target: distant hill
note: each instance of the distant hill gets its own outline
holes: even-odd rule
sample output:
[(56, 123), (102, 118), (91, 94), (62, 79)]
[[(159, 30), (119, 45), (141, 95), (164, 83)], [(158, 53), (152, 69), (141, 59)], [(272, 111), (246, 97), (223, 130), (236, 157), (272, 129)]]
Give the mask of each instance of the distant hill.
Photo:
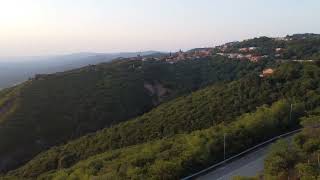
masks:
[(36, 74), (45, 74), (65, 71), (86, 66), (90, 64), (95, 64), (104, 62), (108, 62), (114, 59), (122, 57), (124, 58), (133, 57), (140, 55), (142, 56), (156, 54), (160, 52), (154, 51), (145, 51), (147, 52), (117, 53), (110, 54), (104, 53), (78, 53), (65, 55), (49, 56), (27, 57), (0, 57), (0, 89), (12, 86), (27, 80), (27, 79), (32, 77)]

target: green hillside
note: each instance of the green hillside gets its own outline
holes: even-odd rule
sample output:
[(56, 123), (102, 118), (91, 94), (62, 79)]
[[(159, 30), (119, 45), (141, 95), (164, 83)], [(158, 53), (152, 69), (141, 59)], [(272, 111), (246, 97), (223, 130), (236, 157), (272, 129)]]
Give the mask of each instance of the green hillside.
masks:
[[(173, 55), (173, 59), (167, 59), (164, 54), (158, 57), (122, 59), (60, 73), (38, 75), (17, 86), (0, 91), (0, 170), (6, 178), (26, 179), (30, 178), (61, 179), (82, 177), (86, 179), (176, 179), (189, 174), (220, 160), (222, 131), (227, 131), (237, 144), (233, 144), (234, 149), (229, 149), (229, 156), (268, 138), (298, 127), (300, 117), (306, 115), (305, 120), (320, 105), (320, 67), (319, 58), (320, 36), (316, 34), (298, 34), (281, 38), (262, 37), (228, 44), (212, 49), (194, 49), (194, 55), (182, 52)], [(311, 172), (309, 165), (317, 152), (317, 141), (305, 132), (296, 143), (295, 159), (289, 157), (290, 165), (285, 169), (290, 171), (288, 175), (293, 177), (302, 176), (301, 172)], [(280, 145), (269, 158), (270, 166), (266, 166), (265, 176), (274, 178), (277, 172), (284, 174), (285, 170), (268, 168), (277, 165), (278, 160), (273, 158), (279, 148), (283, 152)], [(287, 121), (290, 104), (295, 104), (291, 121)], [(299, 167), (293, 162), (302, 163)], [(304, 148), (311, 145), (312, 150)], [(308, 158), (303, 158), (299, 152)], [(268, 71), (260, 72), (271, 67)]]
[(178, 179), (207, 166), (213, 163), (223, 160), (223, 134), (226, 133), (228, 137), (228, 146), (233, 148), (227, 153), (230, 155), (243, 150), (249, 147), (275, 135), (290, 129), (289, 115), (290, 109), (290, 104), (284, 101), (280, 101), (269, 107), (263, 106), (253, 113), (243, 115), (230, 124), (226, 125), (221, 125), (208, 129), (200, 131), (196, 131), (190, 134), (181, 134), (168, 138), (118, 150), (110, 151), (91, 157), (85, 161), (81, 161), (70, 169), (65, 169), (52, 173), (53, 172), (40, 176), (39, 179), (49, 179), (53, 178), (62, 179), (75, 178), (90, 179), (94, 178), (111, 179)]
[(232, 62), (215, 57), (213, 58), (187, 61), (171, 65), (167, 63), (154, 61), (147, 62), (122, 60), (104, 64), (94, 65), (66, 72), (47, 75), (39, 75), (21, 85), (0, 92), (0, 171), (5, 171), (16, 167), (29, 160), (38, 153), (55, 145), (61, 144), (91, 132), (114, 125), (149, 111), (154, 107), (173, 98), (186, 94), (212, 83), (235, 80), (249, 73), (261, 71), (261, 64), (251, 64), (247, 62)]
[[(224, 123), (228, 126), (229, 123), (234, 121), (240, 116), (245, 113), (256, 111), (256, 108), (265, 104), (269, 105), (281, 99), (286, 99), (291, 103), (295, 103), (297, 108), (305, 109), (308, 111), (316, 108), (319, 104), (320, 93), (318, 90), (320, 86), (320, 67), (315, 63), (287, 63), (278, 67), (272, 76), (265, 78), (261, 78), (257, 75), (249, 75), (239, 80), (230, 83), (215, 85), (193, 93), (188, 96), (181, 97), (161, 105), (148, 113), (130, 121), (103, 130), (71, 142), (65, 145), (53, 148), (48, 151), (42, 153), (24, 166), (9, 173), (21, 177), (34, 177), (52, 170), (70, 167), (81, 160), (84, 160), (92, 156), (111, 150), (153, 141), (164, 138), (172, 137), (178, 134), (190, 133), (194, 131), (209, 128)], [(298, 125), (298, 121), (294, 121), (289, 124), (278, 124), (279, 131), (272, 131), (270, 136), (278, 134)], [(237, 152), (236, 148), (233, 152)]]

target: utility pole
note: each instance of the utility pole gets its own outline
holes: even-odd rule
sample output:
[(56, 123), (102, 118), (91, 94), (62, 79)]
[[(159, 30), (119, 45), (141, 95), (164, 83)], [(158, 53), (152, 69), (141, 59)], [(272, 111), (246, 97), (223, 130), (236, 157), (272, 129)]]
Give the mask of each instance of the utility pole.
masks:
[(226, 158), (226, 133), (224, 133), (224, 161)]
[(293, 108), (293, 104), (291, 102), (290, 111), (290, 124), (292, 120), (292, 114)]
[(318, 157), (318, 167), (320, 167), (320, 156), (319, 152), (317, 153)]

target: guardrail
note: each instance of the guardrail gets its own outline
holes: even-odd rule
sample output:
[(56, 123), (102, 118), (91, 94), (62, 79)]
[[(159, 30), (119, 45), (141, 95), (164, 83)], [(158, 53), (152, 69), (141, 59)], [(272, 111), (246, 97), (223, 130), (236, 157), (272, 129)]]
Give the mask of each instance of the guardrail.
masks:
[(266, 145), (271, 143), (279, 139), (290, 136), (297, 133), (301, 131), (303, 129), (298, 129), (293, 131), (292, 131), (275, 137), (264, 142), (254, 146), (242, 152), (227, 159), (223, 161), (213, 165), (207, 168), (196, 173), (181, 179), (182, 180), (190, 180), (198, 177), (207, 173), (220, 166), (237, 158), (241, 156), (259, 148)]

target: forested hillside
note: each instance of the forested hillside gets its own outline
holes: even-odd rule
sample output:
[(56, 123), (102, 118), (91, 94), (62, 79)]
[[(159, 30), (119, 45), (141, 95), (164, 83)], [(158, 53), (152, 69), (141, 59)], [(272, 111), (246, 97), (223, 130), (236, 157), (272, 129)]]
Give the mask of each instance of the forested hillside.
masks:
[(147, 112), (161, 103), (217, 82), (231, 81), (253, 72), (261, 72), (264, 64), (251, 64), (247, 62), (232, 62), (215, 57), (205, 59), (185, 61), (175, 64), (169, 64), (164, 62), (150, 61), (146, 62), (123, 60), (102, 64), (90, 66), (66, 72), (47, 75), (38, 75), (34, 78), (16, 87), (1, 91), (0, 98), (0, 170), (4, 171), (18, 166), (27, 161), (41, 151), (55, 145), (61, 144), (91, 132), (114, 125)]
[[(226, 154), (229, 156), (271, 137), (299, 127), (301, 117), (306, 130), (295, 140), (294, 158), (290, 157), (285, 168), (270, 168), (283, 163), (277, 159), (278, 150), (285, 152), (281, 146), (272, 153), (268, 159), (264, 176), (274, 178), (307, 176), (301, 172), (317, 174), (319, 170), (309, 167), (311, 160), (314, 164), (318, 145), (309, 128), (310, 118), (315, 120), (320, 102), (320, 79), (319, 48), (320, 36), (315, 34), (306, 34), (275, 38), (262, 37), (228, 44), (214, 48), (201, 48), (168, 55), (160, 54), (153, 56), (118, 59), (109, 63), (105, 63), (53, 74), (40, 74), (17, 86), (0, 91), (0, 165), (1, 179), (75, 179), (79, 178), (88, 179), (98, 178), (107, 179), (177, 179), (208, 166), (221, 160), (221, 137), (226, 132), (233, 143)], [(292, 116), (287, 115), (293, 103)]]
[[(73, 168), (77, 169), (74, 173), (83, 173), (89, 177), (99, 175), (100, 167), (104, 171), (117, 162), (129, 161), (125, 155), (118, 158), (118, 152), (131, 152), (140, 157), (139, 153), (146, 147), (151, 148), (160, 141), (159, 146), (168, 138), (176, 138), (181, 136), (177, 134), (188, 134), (194, 131), (210, 128), (218, 128), (226, 125), (232, 132), (233, 123), (242, 118), (235, 137), (239, 137), (239, 149), (235, 148), (228, 153), (233, 154), (266, 138), (274, 136), (296, 127), (300, 124), (297, 119), (305, 113), (314, 109), (319, 105), (320, 67), (315, 63), (285, 63), (276, 68), (275, 73), (269, 77), (261, 78), (256, 74), (251, 74), (231, 83), (219, 84), (197, 91), (188, 96), (178, 98), (163, 104), (151, 111), (137, 118), (86, 136), (62, 146), (56, 147), (42, 153), (24, 166), (9, 173), (9, 175), (26, 178), (36, 177), (47, 173), (53, 170), (72, 167), (64, 176), (73, 174)], [(164, 168), (164, 172), (170, 173), (166, 179), (174, 179), (198, 169), (218, 160), (216, 152), (210, 150), (205, 154), (200, 165), (190, 159), (197, 158), (202, 158), (202, 152), (207, 152), (202, 149), (195, 155), (179, 146), (184, 146), (183, 140), (181, 145), (169, 145), (164, 150), (164, 155), (160, 157), (155, 156), (157, 149), (148, 151), (153, 160), (138, 160), (133, 168), (120, 166), (116, 169), (110, 168), (111, 177), (129, 178), (134, 177), (152, 177), (147, 167), (160, 160), (159, 169)], [(92, 163), (98, 162), (98, 170), (91, 170), (88, 166), (82, 167), (82, 162), (80, 164), (82, 171), (72, 166), (82, 160)], [(169, 156), (181, 159), (173, 162), (168, 160), (167, 152), (176, 150), (180, 153)], [(251, 122), (265, 128), (269, 127), (274, 130), (269, 130), (267, 135), (255, 126), (250, 126)], [(269, 110), (257, 110), (256, 107), (273, 104), (280, 100)], [(291, 122), (287, 121), (291, 103), (295, 104)], [(257, 115), (250, 118), (242, 114), (256, 111)], [(208, 135), (205, 142), (211, 139), (216, 142), (215, 136)], [(243, 134), (247, 128), (252, 128), (252, 134)], [(93, 156), (106, 152), (107, 158), (103, 155), (98, 159)], [(273, 110), (273, 108), (278, 109), (279, 103), (284, 110)], [(129, 147), (135, 144), (148, 143), (144, 145)], [(184, 154), (186, 155), (189, 163), (185, 164)], [(185, 165), (193, 167), (187, 171)], [(209, 146), (215, 149), (214, 145), (204, 144)], [(121, 148), (122, 150), (108, 151)], [(173, 163), (182, 163), (177, 166)], [(110, 166), (105, 167), (105, 164), (111, 164)], [(221, 145), (215, 145), (221, 149)], [(134, 168), (137, 166), (141, 169)]]
[(190, 134), (179, 134), (172, 137), (135, 146), (120, 149), (113, 151), (108, 151), (104, 153), (93, 156), (86, 160), (80, 162), (71, 168), (67, 169), (62, 169), (56, 172), (49, 172), (40, 176), (39, 179), (61, 179), (76, 178), (91, 179), (89, 178), (106, 179), (178, 179), (203, 168), (211, 164), (223, 160), (223, 134), (226, 133), (229, 141), (228, 147), (233, 147), (228, 153), (230, 155), (243, 150), (257, 143), (289, 129), (295, 125), (289, 121), (290, 104), (285, 101), (280, 101), (269, 107), (265, 106), (261, 107), (255, 112), (244, 115), (236, 119), (231, 124), (217, 126), (201, 131), (196, 131)]

